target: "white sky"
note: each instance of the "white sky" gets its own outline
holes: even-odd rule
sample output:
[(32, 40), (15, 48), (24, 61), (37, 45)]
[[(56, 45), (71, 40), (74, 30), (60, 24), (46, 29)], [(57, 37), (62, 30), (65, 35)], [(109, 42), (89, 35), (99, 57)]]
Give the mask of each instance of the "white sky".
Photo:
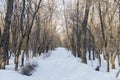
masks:
[(2, 0), (0, 0), (0, 8), (2, 5)]

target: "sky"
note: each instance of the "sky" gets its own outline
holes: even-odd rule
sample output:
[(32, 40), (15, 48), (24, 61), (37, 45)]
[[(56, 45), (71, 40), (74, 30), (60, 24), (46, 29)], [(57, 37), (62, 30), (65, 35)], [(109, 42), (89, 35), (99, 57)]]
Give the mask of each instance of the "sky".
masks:
[(0, 6), (1, 4), (1, 0), (0, 1)]
[(4, 3), (3, 5), (4, 0), (0, 0), (0, 9), (3, 9), (4, 5)]

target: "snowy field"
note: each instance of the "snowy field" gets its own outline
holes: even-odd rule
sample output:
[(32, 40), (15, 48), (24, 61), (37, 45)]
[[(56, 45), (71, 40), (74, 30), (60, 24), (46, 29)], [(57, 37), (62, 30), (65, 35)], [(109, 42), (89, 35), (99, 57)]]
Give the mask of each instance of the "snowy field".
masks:
[[(118, 78), (115, 78), (116, 74), (118, 70), (119, 69), (112, 70), (109, 73), (105, 71), (105, 68), (101, 68), (101, 70), (99, 71), (95, 71), (95, 67), (97, 66), (97, 60), (95, 61), (88, 61), (88, 64), (82, 64), (80, 59), (79, 58), (75, 58), (70, 52), (63, 48), (56, 48), (56, 49), (50, 52), (48, 53), (50, 54), (42, 54), (41, 56), (34, 59), (30, 62), (34, 62), (38, 63), (38, 66), (32, 74), (31, 76), (26, 76), (19, 73), (21, 72), (18, 72), (14, 71), (13, 57), (12, 59), (11, 57), (10, 64), (11, 65), (7, 66), (7, 69), (5, 70), (0, 70), (0, 80), (120, 80), (120, 74)], [(102, 62), (102, 66), (104, 67), (106, 62), (104, 62), (106, 61)]]

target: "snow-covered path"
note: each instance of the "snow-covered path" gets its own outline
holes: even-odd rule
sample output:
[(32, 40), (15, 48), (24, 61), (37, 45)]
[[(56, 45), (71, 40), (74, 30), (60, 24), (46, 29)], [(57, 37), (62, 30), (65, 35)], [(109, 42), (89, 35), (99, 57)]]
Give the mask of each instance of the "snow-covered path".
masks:
[(48, 53), (52, 53), (49, 55), (47, 54), (48, 57), (45, 56), (47, 55), (42, 55), (38, 58), (37, 58), (33, 61), (36, 61), (38, 64), (39, 65), (36, 70), (33, 74), (33, 75), (28, 77), (28, 76), (21, 75), (21, 74), (14, 71), (8, 70), (2, 71), (4, 70), (0, 70), (0, 80), (115, 80), (114, 74), (113, 76), (112, 74), (105, 72), (98, 72), (96, 71), (91, 67), (85, 64), (82, 64), (79, 58), (75, 58), (72, 54), (63, 48), (55, 48), (57, 49)]

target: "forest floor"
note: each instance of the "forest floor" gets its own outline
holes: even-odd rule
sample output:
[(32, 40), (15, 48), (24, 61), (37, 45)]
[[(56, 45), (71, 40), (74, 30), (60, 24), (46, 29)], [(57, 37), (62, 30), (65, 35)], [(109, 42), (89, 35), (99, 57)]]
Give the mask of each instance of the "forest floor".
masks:
[(14, 70), (13, 58), (10, 59), (10, 65), (6, 67), (6, 70), (0, 70), (0, 80), (120, 80), (120, 74), (118, 78), (115, 78), (117, 72), (119, 68), (112, 70), (108, 73), (105, 68), (106, 64), (106, 61), (102, 60), (102, 68), (101, 66), (100, 71), (95, 71), (95, 67), (96, 67), (98, 63), (97, 59), (94, 61), (88, 61), (88, 64), (82, 64), (80, 58), (76, 58), (70, 53), (72, 52), (65, 50), (67, 49), (61, 48), (56, 48), (55, 50), (51, 51), (48, 53), (42, 54), (41, 56), (34, 59), (29, 62), (33, 63), (37, 63), (38, 65), (35, 70), (32, 74), (31, 76), (28, 76), (20, 74), (20, 68), (18, 72)]

